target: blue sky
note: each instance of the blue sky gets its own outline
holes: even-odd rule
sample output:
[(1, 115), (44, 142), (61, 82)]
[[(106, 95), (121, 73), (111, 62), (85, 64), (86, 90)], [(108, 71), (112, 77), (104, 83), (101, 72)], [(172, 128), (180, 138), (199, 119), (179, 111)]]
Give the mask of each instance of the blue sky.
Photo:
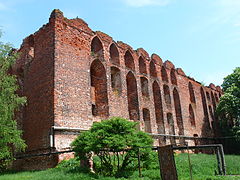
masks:
[(112, 36), (115, 41), (122, 41), (129, 44), (135, 49), (141, 47), (145, 49), (149, 54), (156, 53), (164, 60), (169, 60), (173, 62), (176, 67), (181, 67), (187, 75), (193, 77), (198, 81), (203, 82), (207, 85), (212, 82), (220, 86), (224, 77), (231, 73), (234, 68), (240, 65), (240, 0), (68, 0), (52, 0), (49, 2), (46, 0), (0, 0), (0, 28), (5, 32), (0, 41), (9, 42), (15, 47), (18, 48), (25, 37), (38, 30), (43, 24), (47, 23), (51, 11), (56, 8), (61, 10), (67, 18), (73, 18), (78, 17), (85, 20), (93, 30), (100, 30)]

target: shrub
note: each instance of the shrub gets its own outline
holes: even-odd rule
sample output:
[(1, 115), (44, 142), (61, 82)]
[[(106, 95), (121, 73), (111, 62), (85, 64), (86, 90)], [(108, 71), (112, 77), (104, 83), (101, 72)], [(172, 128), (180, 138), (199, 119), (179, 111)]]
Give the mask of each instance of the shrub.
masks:
[(96, 155), (99, 160), (95, 165), (96, 172), (109, 176), (115, 175), (116, 176), (129, 176), (132, 171), (137, 167), (132, 162), (137, 159), (138, 155), (138, 151), (139, 147), (149, 147), (147, 148), (141, 148), (141, 161), (145, 161), (149, 159), (151, 148), (153, 141), (151, 137), (147, 133), (137, 130), (136, 127), (137, 123), (129, 121), (125, 119), (119, 117), (115, 117), (108, 120), (104, 120), (101, 122), (94, 123), (90, 130), (80, 134), (77, 138), (72, 144), (73, 149), (77, 157), (81, 160), (86, 160), (90, 158), (92, 154)]

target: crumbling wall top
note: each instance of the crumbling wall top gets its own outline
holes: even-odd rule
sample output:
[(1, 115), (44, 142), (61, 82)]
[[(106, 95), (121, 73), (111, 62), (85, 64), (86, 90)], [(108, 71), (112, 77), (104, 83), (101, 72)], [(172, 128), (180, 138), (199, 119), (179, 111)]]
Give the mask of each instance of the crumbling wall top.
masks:
[(63, 12), (58, 9), (55, 9), (51, 12), (50, 19), (53, 18), (53, 19), (60, 18), (64, 18)]
[(183, 68), (177, 68), (176, 70), (179, 75), (186, 76), (183, 70), (181, 69)]
[(130, 50), (132, 54), (134, 52), (133, 48), (129, 45), (121, 41), (117, 41), (117, 43), (118, 47), (119, 47), (123, 50)]
[(209, 86), (211, 89), (216, 90), (216, 86), (212, 83), (210, 83)]
[(150, 60), (149, 55), (143, 48), (138, 48), (136, 51), (139, 56), (141, 56), (147, 60)]
[(154, 52), (151, 56), (151, 59), (154, 60), (155, 64), (157, 64), (161, 66), (163, 63), (162, 59), (160, 58), (161, 57), (156, 54)]
[(97, 36), (99, 36), (101, 40), (102, 40), (108, 43), (108, 44), (112, 42), (113, 40), (111, 36), (107, 35), (107, 34), (100, 31), (96, 31)]
[(168, 69), (170, 69), (174, 68), (175, 70), (175, 67), (171, 61), (167, 60), (164, 62), (164, 66)]

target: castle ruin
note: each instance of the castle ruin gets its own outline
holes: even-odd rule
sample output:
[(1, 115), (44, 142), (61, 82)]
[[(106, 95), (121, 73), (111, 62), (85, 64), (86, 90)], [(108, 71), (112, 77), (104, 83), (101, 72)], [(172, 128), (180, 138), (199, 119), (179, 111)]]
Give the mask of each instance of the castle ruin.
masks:
[[(39, 153), (56, 152), (68, 150), (71, 142), (75, 139), (79, 131), (88, 130), (94, 122), (116, 116), (139, 122), (139, 128), (155, 136), (159, 134), (194, 137), (217, 137), (218, 119), (213, 115), (222, 92), (221, 87), (211, 84), (207, 87), (187, 76), (181, 68), (177, 68), (168, 60), (164, 62), (157, 54), (149, 55), (142, 47), (134, 51), (131, 46), (122, 42), (116, 42), (108, 35), (98, 31), (92, 31), (82, 19), (66, 19), (60, 10), (54, 10), (49, 18), (49, 22), (33, 34), (24, 39), (22, 46), (19, 50), (20, 56), (13, 69), (18, 78), (20, 86), (19, 94), (27, 97), (28, 102), (17, 115), (18, 127), (23, 130), (23, 137), (28, 147), (25, 153), (29, 155)], [(56, 154), (47, 156), (21, 159), (15, 162), (18, 169), (42, 169), (55, 166), (58, 162), (72, 154)], [(183, 143), (173, 137), (161, 136), (155, 139), (155, 145)], [(198, 143), (194, 140), (185, 140), (191, 145)]]

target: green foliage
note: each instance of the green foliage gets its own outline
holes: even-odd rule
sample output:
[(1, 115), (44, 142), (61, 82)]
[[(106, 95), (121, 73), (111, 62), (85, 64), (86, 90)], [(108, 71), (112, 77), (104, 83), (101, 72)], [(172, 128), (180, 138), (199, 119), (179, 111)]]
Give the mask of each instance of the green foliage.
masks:
[(224, 95), (220, 98), (220, 101), (217, 107), (217, 114), (220, 120), (220, 125), (223, 137), (224, 136), (232, 136), (236, 138), (230, 141), (226, 142), (225, 141), (225, 146), (227, 146), (230, 151), (230, 153), (239, 153), (240, 151), (240, 146), (239, 142), (240, 138), (240, 67), (237, 67), (232, 74), (231, 74), (224, 78), (224, 83), (223, 81), (222, 87), (224, 91)]
[(16, 81), (16, 77), (8, 73), (11, 66), (15, 61), (17, 56), (16, 54), (11, 53), (12, 48), (9, 44), (5, 44), (0, 41), (0, 171), (6, 168), (13, 159), (13, 151), (19, 151), (24, 150), (25, 146), (26, 146), (24, 142), (21, 138), (21, 131), (17, 130), (17, 125), (15, 120), (14, 122), (14, 113), (20, 105), (23, 105), (26, 101), (24, 97), (20, 97), (15, 93), (18, 88)]
[[(232, 74), (231, 74), (224, 78), (224, 81), (222, 85), (223, 91), (225, 92), (231, 87), (235, 86), (239, 88), (240, 88), (240, 67), (238, 67), (234, 69)], [(239, 91), (238, 92), (239, 94)]]
[(102, 122), (94, 123), (90, 130), (80, 134), (76, 140), (72, 144), (73, 149), (76, 155), (79, 159), (84, 160), (89, 159), (93, 152), (100, 159), (100, 163), (95, 165), (96, 171), (105, 175), (113, 175), (117, 176), (122, 175), (124, 171), (126, 176), (129, 176), (125, 172), (130, 172), (137, 167), (131, 165), (133, 161), (137, 159), (138, 155), (138, 147), (149, 147), (147, 148), (141, 148), (140, 152), (141, 160), (143, 161), (148, 159), (150, 154), (153, 141), (150, 136), (146, 133), (138, 130), (136, 128), (137, 123), (129, 121), (125, 119), (117, 117), (115, 117), (108, 120), (103, 120)]
[(220, 118), (224, 120), (223, 123), (226, 123), (222, 125), (229, 125), (230, 124), (232, 126), (239, 126), (240, 122), (240, 67), (237, 67), (232, 74), (231, 74), (224, 78), (224, 83), (223, 81), (222, 87), (224, 91), (224, 95), (220, 98), (220, 102), (217, 108), (217, 112), (220, 117)]

